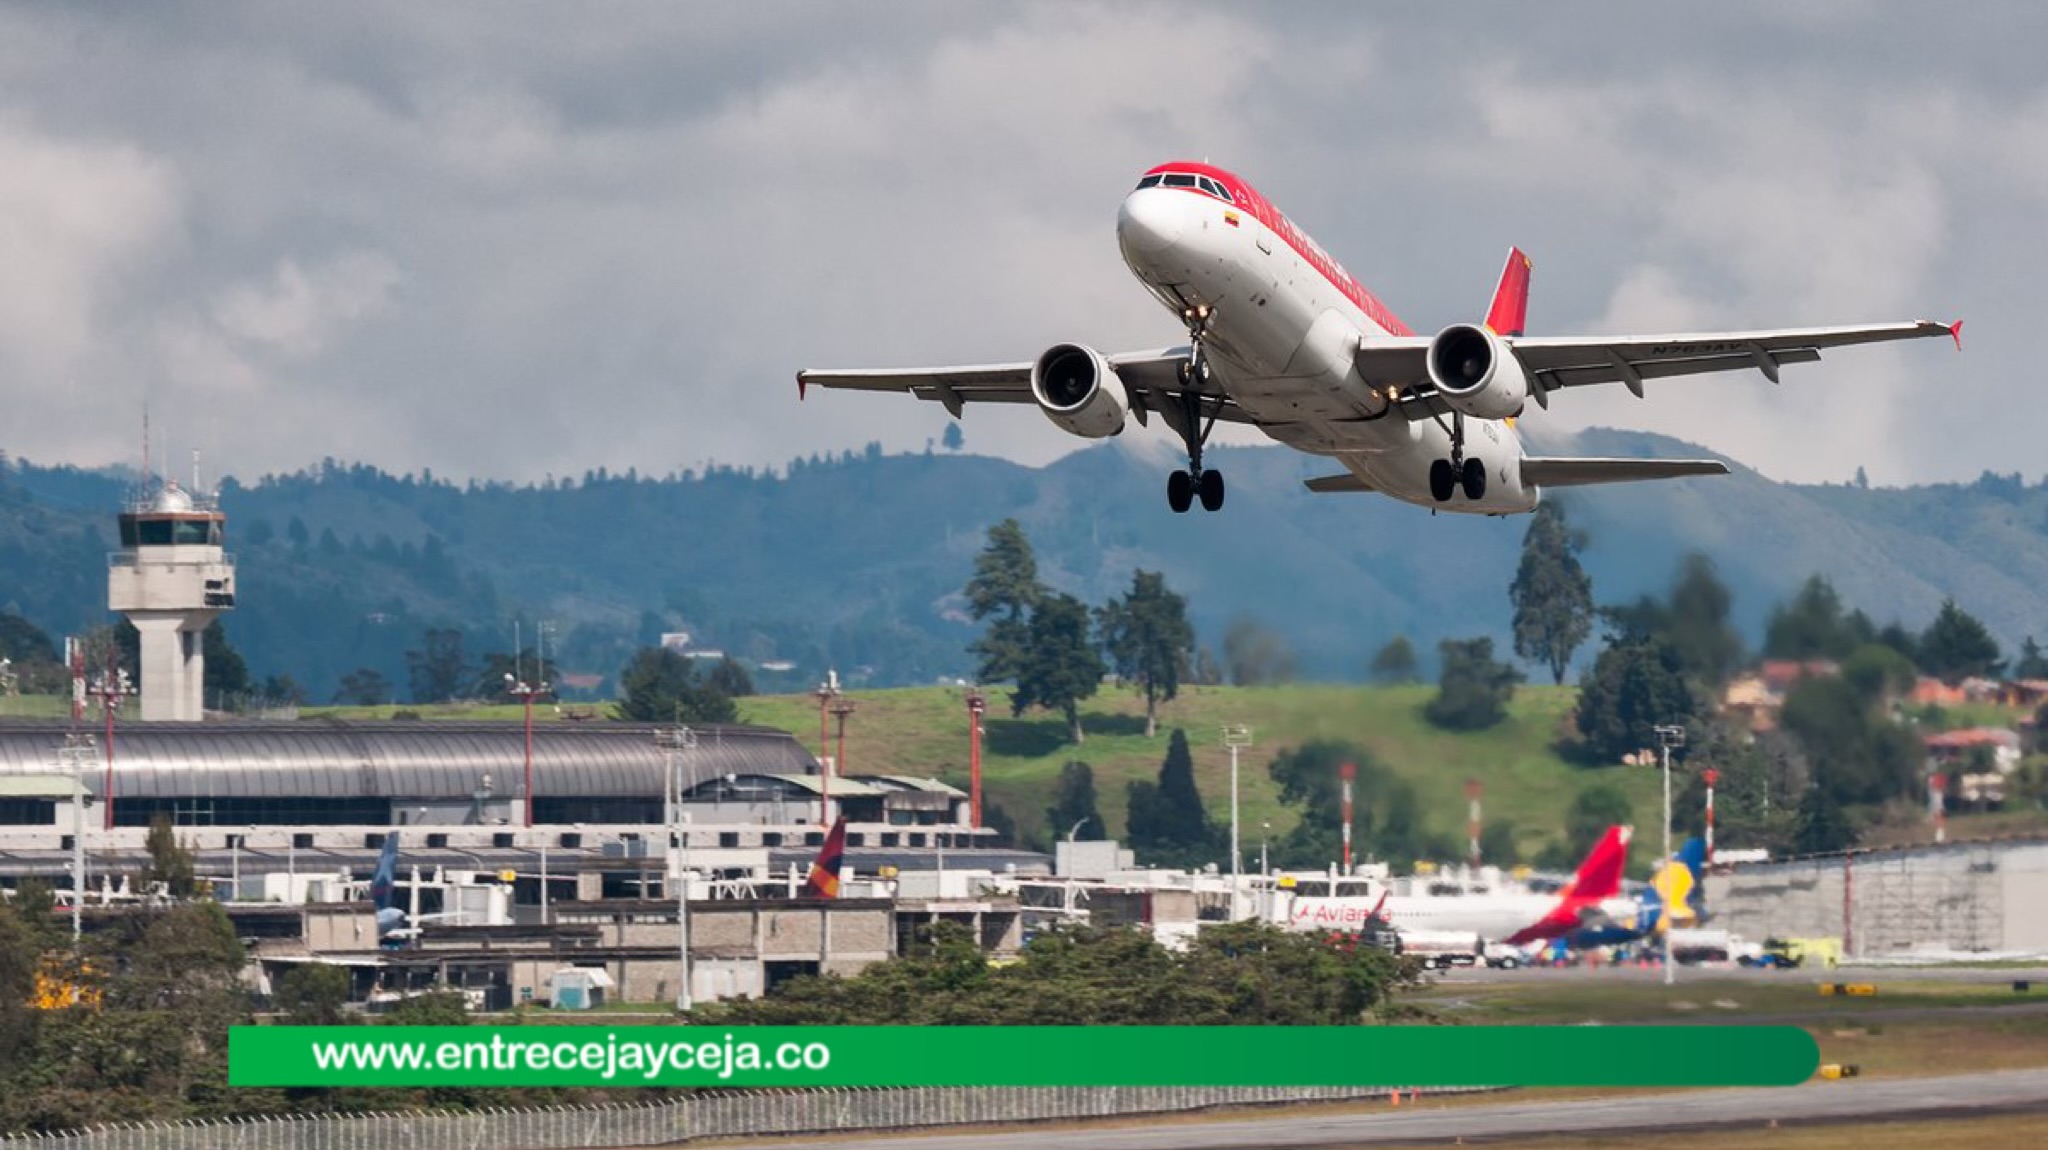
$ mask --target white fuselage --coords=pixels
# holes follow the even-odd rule
[[[1381,917],[1399,931],[1454,932],[1476,935],[1489,941],[1500,941],[1543,919],[1560,902],[1557,894],[1494,893],[1447,896],[1389,896],[1382,907],[1377,897],[1286,897],[1276,907],[1276,916],[1291,930],[1358,932],[1378,905]],[[1619,896],[1600,902],[1600,912],[1617,921],[1630,921],[1638,910],[1635,900]]]
[[[1241,205],[1235,210],[1200,192],[1174,187],[1147,187],[1126,196],[1118,215],[1118,243],[1133,274],[1178,318],[1189,306],[1212,308],[1205,344],[1213,379],[1273,439],[1303,451],[1333,457],[1365,482],[1395,498],[1430,508],[1443,507],[1429,491],[1429,467],[1452,453],[1448,421],[1411,420],[1392,410],[1384,385],[1360,376],[1356,355],[1362,343],[1395,334],[1351,298],[1324,267],[1346,274],[1270,205]],[[1539,494],[1521,483],[1521,442],[1511,422],[1465,417],[1465,455],[1483,461],[1489,475],[1482,499],[1458,501],[1457,510],[1493,514],[1522,513],[1535,508]]]

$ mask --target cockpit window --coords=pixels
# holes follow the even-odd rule
[[[1136,187],[1142,189],[1153,187],[1160,183],[1162,176],[1155,174],[1145,176]]]
[[[1202,183],[1203,188],[1215,196],[1227,202],[1234,202],[1227,190],[1217,181],[1204,177]]]
[[[1197,187],[1196,177],[1188,174],[1166,174],[1163,179],[1163,185],[1169,187]]]

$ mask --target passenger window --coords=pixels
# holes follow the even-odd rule
[[[1156,174],[1144,177],[1137,186],[1140,190],[1156,186],[1160,183],[1161,176]]]
[[[1196,179],[1193,175],[1181,174],[1169,174],[1163,177],[1163,185],[1169,187],[1176,187],[1191,188],[1196,186]]]

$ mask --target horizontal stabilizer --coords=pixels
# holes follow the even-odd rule
[[[1376,490],[1372,485],[1355,475],[1348,473],[1307,479],[1303,483],[1310,491],[1320,493],[1343,492],[1370,492]]]
[[[1567,487],[1710,475],[1724,475],[1729,473],[1728,465],[1716,460],[1676,460],[1609,458],[1542,458],[1528,457],[1521,460],[1521,475],[1524,486]]]

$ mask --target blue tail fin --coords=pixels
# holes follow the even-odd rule
[[[376,911],[390,909],[395,889],[395,876],[399,835],[395,830],[386,834],[378,866],[372,878],[369,890]]]

